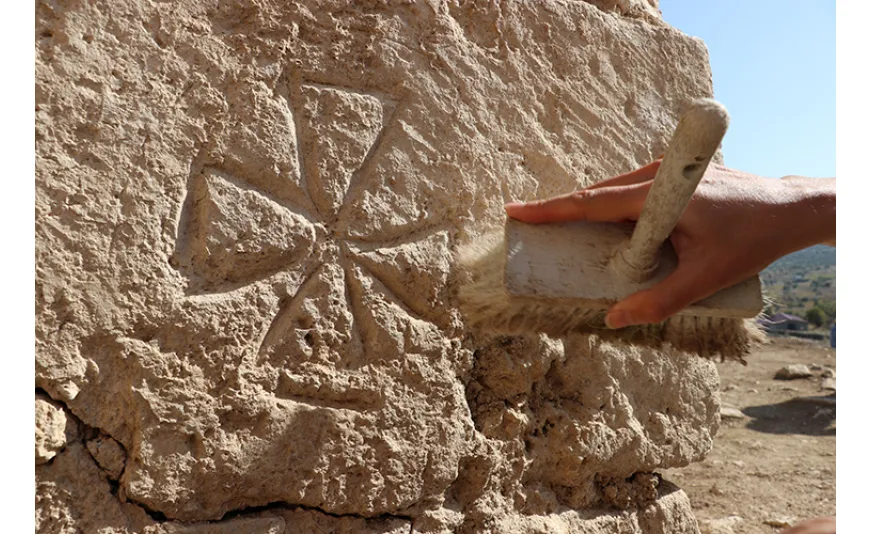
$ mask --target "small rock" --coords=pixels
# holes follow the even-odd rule
[[[71,441],[76,438],[76,430],[74,421],[68,418],[63,407],[44,394],[37,393],[35,399],[35,465],[43,464],[49,461]]]
[[[821,383],[821,390],[827,390],[836,391],[836,378],[824,378]]]
[[[740,460],[734,460],[730,462],[735,466],[739,468],[741,468],[745,467],[745,462],[744,462]]]
[[[738,420],[745,419],[746,415],[739,409],[734,407],[726,406],[722,406],[720,409],[720,416],[722,420]]]
[[[792,386],[784,386],[780,388],[781,391],[790,392],[796,392],[799,390],[798,389]]]
[[[780,380],[789,380],[812,377],[813,376],[812,372],[808,366],[804,364],[789,364],[778,371],[773,378]]]
[[[825,367],[822,371],[821,376],[824,378],[835,378],[835,370],[831,368],[827,367]]]
[[[754,388],[752,388],[747,390],[748,393],[758,393],[758,390]]]
[[[126,458],[125,451],[119,443],[109,436],[105,435],[101,435],[94,439],[87,442],[86,447],[100,467],[104,469],[112,480],[119,480],[125,466]]]
[[[735,384],[729,384],[722,390],[725,391],[732,391],[738,388],[737,387]]]
[[[777,517],[764,520],[763,524],[779,528],[785,528],[794,526],[797,522],[796,518],[788,516],[789,517],[784,516],[782,517]]]
[[[75,400],[80,390],[78,386],[73,382],[69,381],[59,385],[57,388],[57,393],[61,401],[68,402]]]
[[[698,521],[701,534],[734,534],[734,528],[743,521],[743,518],[739,516],[733,515],[724,518]]]
[[[815,371],[819,371],[823,370],[823,366],[820,365],[815,363],[811,363],[809,366],[810,370]]]

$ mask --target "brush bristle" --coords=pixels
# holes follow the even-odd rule
[[[459,248],[457,256],[458,276],[458,298],[460,309],[469,327],[489,334],[518,335],[536,332],[558,337],[574,334],[590,334],[609,341],[621,341],[636,345],[659,347],[667,344],[678,350],[709,358],[744,362],[743,357],[756,345],[764,340],[764,336],[753,320],[743,319],[686,316],[676,316],[658,324],[628,327],[614,330],[604,326],[604,311],[579,308],[568,300],[513,297],[506,292],[504,280],[506,258],[502,233],[494,232]]]

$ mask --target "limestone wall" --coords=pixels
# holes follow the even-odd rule
[[[713,91],[705,46],[662,23],[656,0],[606,1],[223,1],[61,0],[36,2],[37,528],[39,532],[295,533],[300,532],[696,532],[686,495],[653,473],[702,459],[718,426],[718,379],[713,364],[696,358],[600,343],[593,339],[493,338],[465,329],[453,297],[452,253],[502,219],[504,202],[566,192],[645,163],[661,151],[684,103]]]

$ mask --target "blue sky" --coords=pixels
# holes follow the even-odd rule
[[[715,98],[725,105],[731,116],[731,123],[723,143],[723,152],[727,166],[764,176],[777,177],[792,174],[814,177],[832,177],[836,174],[835,127],[836,94],[835,1],[829,0],[659,0],[665,22],[687,34],[702,38],[708,47],[712,69]]]

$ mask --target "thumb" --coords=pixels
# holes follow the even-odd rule
[[[662,282],[648,289],[639,291],[621,300],[608,311],[605,322],[608,327],[614,329],[635,325],[660,323],[696,302],[714,293],[718,289],[705,275],[703,269],[695,269],[688,265],[682,264]]]

